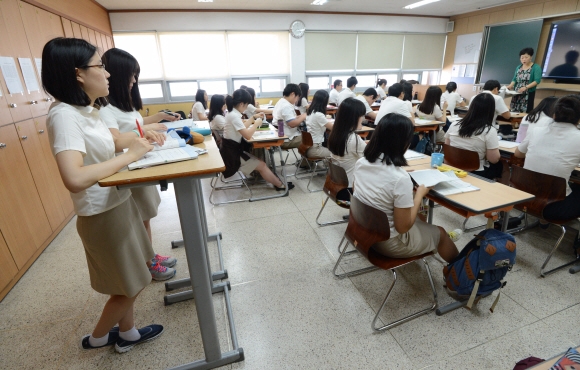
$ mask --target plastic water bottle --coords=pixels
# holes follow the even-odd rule
[[[278,135],[279,137],[283,137],[284,135],[284,124],[283,120],[279,119],[277,122],[278,126]]]

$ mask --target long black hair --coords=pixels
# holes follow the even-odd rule
[[[359,119],[365,115],[366,109],[363,103],[357,99],[349,97],[342,102],[339,107],[336,116],[333,127],[328,139],[328,148],[331,153],[338,156],[343,157],[346,152],[347,143],[350,135],[357,129],[358,125]]]
[[[298,85],[301,91],[301,98],[297,101],[296,106],[302,106],[302,98],[307,99],[308,99],[308,97],[309,85],[305,83],[301,83]]]
[[[478,135],[484,132],[485,129],[490,130],[493,124],[495,116],[495,100],[492,94],[484,93],[480,93],[472,99],[467,114],[459,123],[460,128],[459,131],[459,136],[466,138]]]
[[[426,114],[432,114],[436,105],[440,105],[441,98],[442,94],[440,87],[436,86],[430,86],[426,91],[425,96],[419,107],[420,111]]]
[[[124,112],[130,112],[134,110],[140,110],[143,108],[142,101],[139,90],[138,82],[140,71],[140,67],[138,61],[129,53],[123,50],[116,48],[112,48],[103,53],[102,60],[110,74],[109,81],[109,91],[108,102],[119,109]],[[129,87],[134,76],[135,82],[130,90]]]
[[[406,166],[407,162],[404,156],[405,152],[409,147],[414,134],[414,128],[413,124],[409,118],[399,114],[393,113],[389,113],[381,119],[374,131],[371,139],[364,151],[364,156],[370,163],[374,163],[382,155],[384,155],[381,161],[387,165]]]
[[[250,87],[246,87],[245,90],[251,95],[252,99],[252,103],[249,104],[251,104],[256,107],[257,107],[255,99],[256,94],[254,89]]]
[[[526,120],[531,123],[537,123],[542,113],[543,113],[549,117],[552,118],[554,111],[554,107],[556,102],[558,98],[554,96],[550,96],[543,99],[534,109],[530,111],[526,117]]]
[[[233,95],[228,95],[225,99],[226,104],[227,108],[230,112],[240,104],[252,104],[252,98],[250,93],[243,89],[239,89],[234,91]],[[242,113],[244,112],[239,112]]]
[[[196,94],[195,97],[195,101],[198,102],[202,103],[204,109],[207,109],[207,103],[205,99],[205,97],[206,91],[202,89],[198,89]]]
[[[385,79],[378,79],[376,83],[376,87],[378,88],[380,86],[384,84],[386,85],[387,84],[387,80]]]
[[[96,47],[82,39],[58,37],[51,40],[45,44],[42,54],[42,69],[41,76],[44,90],[57,99],[67,104],[81,106],[87,106],[91,104],[90,98],[85,92],[77,80],[75,68],[81,69],[86,68],[90,61],[97,51]],[[100,97],[95,103],[102,105],[106,105],[106,100]]]
[[[225,103],[225,97],[222,95],[216,94],[212,96],[210,103],[210,107],[208,116],[208,120],[211,121],[218,115],[224,115],[224,113],[222,109]]]
[[[403,100],[406,101],[410,101],[412,100],[413,92],[413,88],[412,84],[406,81],[407,82],[402,83],[403,90],[404,92],[404,96]]]
[[[307,110],[307,115],[310,115],[314,113],[319,112],[326,115],[326,112],[329,99],[329,93],[325,90],[319,90],[314,94],[312,102]]]

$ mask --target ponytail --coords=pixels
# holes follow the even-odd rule
[[[227,108],[230,112],[240,104],[252,104],[253,100],[249,92],[243,89],[235,90],[232,96],[228,95],[226,98],[226,104]]]

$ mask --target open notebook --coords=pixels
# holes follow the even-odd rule
[[[202,154],[207,153],[207,150],[186,145],[184,140],[178,137],[176,133],[172,132],[173,135],[168,135],[163,146],[156,145],[155,143],[153,151],[147,153],[140,159],[128,165],[129,170],[131,170],[148,167],[169,163],[177,162],[186,160],[195,159]]]
[[[432,190],[441,195],[449,195],[468,192],[476,191],[480,189],[457,177],[453,171],[441,172],[437,170],[432,170],[422,170],[414,171],[409,173],[412,178],[417,184],[421,184],[427,187],[432,187]]]

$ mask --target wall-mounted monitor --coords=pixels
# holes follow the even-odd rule
[[[542,68],[542,78],[555,79],[555,82],[568,83],[580,83],[579,67],[578,65],[580,54],[580,19],[566,21],[554,22],[551,27]]]

